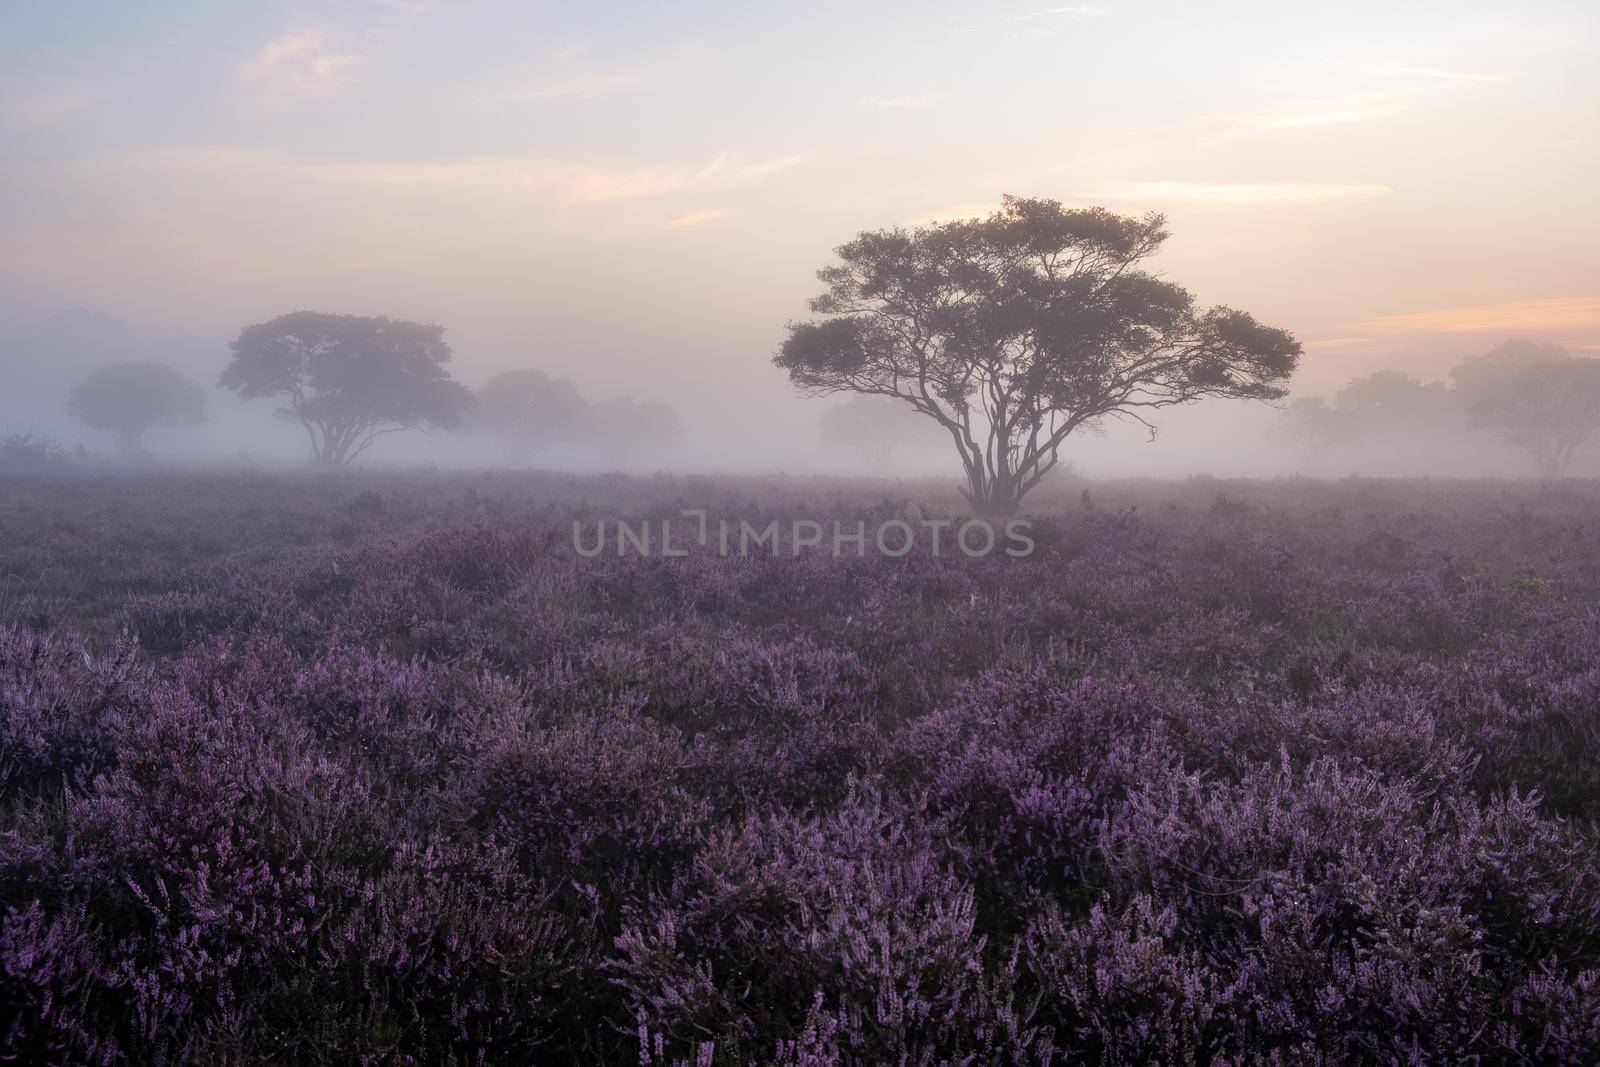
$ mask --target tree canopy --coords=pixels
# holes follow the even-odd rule
[[[613,460],[628,457],[643,449],[674,444],[684,439],[684,431],[678,411],[669,404],[658,401],[638,401],[630,397],[618,397],[601,403],[596,409],[594,439]]]
[[[1303,396],[1287,406],[1276,436],[1298,447],[1303,465],[1321,465],[1336,454],[1364,456],[1390,470],[1428,471],[1455,461],[1462,470],[1486,458],[1479,453],[1486,439],[1526,453],[1534,459],[1536,474],[1546,478],[1564,477],[1589,445],[1600,439],[1600,360],[1576,358],[1558,344],[1511,338],[1485,353],[1467,358],[1449,372],[1450,382],[1424,382],[1398,370],[1381,370],[1353,379],[1330,400]]]
[[[1573,358],[1560,346],[1513,339],[1476,358],[1468,360],[1451,372],[1467,409],[1469,425],[1533,456],[1541,477],[1554,478],[1564,476],[1579,453],[1600,434],[1600,360]]]
[[[1199,309],[1188,291],[1141,268],[1169,236],[1161,215],[1132,218],[1098,208],[1069,209],[1052,200],[1008,198],[987,218],[864,233],[835,250],[841,262],[817,272],[826,290],[809,304],[820,320],[793,324],[774,361],[808,396],[850,391],[898,398],[942,427],[961,455],[969,504],[982,513],[1009,514],[1059,461],[1059,450],[1071,433],[1109,418],[1131,419],[1155,430],[1148,417],[1154,409],[1207,397],[1275,400],[1297,364],[1302,347],[1289,332],[1259,324],[1250,314],[1225,307]]]
[[[556,444],[582,443],[591,436],[596,416],[592,407],[571,382],[564,378],[554,379],[540,369],[527,368],[503,372],[492,377],[476,391],[476,405],[471,422],[474,427],[493,439],[509,462],[515,465],[526,465],[539,451]]]
[[[247,398],[278,396],[286,399],[279,413],[306,429],[315,465],[335,467],[350,463],[383,434],[411,428],[458,427],[472,402],[471,393],[452,379],[444,366],[452,356],[442,327],[382,317],[365,317],[302,311],[246,327],[230,346],[233,354],[220,383]]]
[[[144,453],[144,435],[154,427],[196,424],[204,421],[205,394],[200,386],[184,378],[179,372],[164,364],[144,362],[129,362],[102,367],[90,373],[70,391],[66,411],[89,427],[111,434],[123,456],[136,456]]]
[[[1368,375],[1352,379],[1335,397],[1338,408],[1359,417],[1388,418],[1410,422],[1434,418],[1451,409],[1451,399],[1443,383],[1422,381],[1399,370],[1379,370]]]

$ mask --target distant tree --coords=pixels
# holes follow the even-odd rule
[[[1155,432],[1146,415],[1155,409],[1208,397],[1275,399],[1297,364],[1302,347],[1291,335],[1224,306],[1200,311],[1187,291],[1139,268],[1169,236],[1162,216],[1124,217],[1102,209],[1067,209],[1053,200],[1008,198],[989,218],[864,233],[836,250],[841,262],[818,272],[827,289],[809,305],[822,321],[793,324],[774,361],[807,396],[849,391],[899,398],[943,428],[959,452],[966,476],[965,496],[976,512],[1009,515],[1058,462],[1060,447],[1070,434],[1108,418],[1131,419]]]
[[[1517,340],[1504,343],[1480,357],[1467,360],[1451,373],[1467,413],[1468,425],[1532,455],[1542,478],[1564,477],[1581,451],[1600,435],[1600,360],[1573,358],[1560,346]]]
[[[309,438],[313,464],[327,467],[346,466],[383,434],[414,428],[455,428],[473,403],[470,392],[451,378],[443,365],[452,357],[441,327],[381,317],[364,317],[303,311],[246,327],[230,346],[234,357],[221,376],[221,384],[247,398],[279,396],[287,399],[279,414],[303,427]]]
[[[1511,339],[1502,342],[1485,353],[1467,358],[1450,372],[1453,385],[1452,393],[1461,411],[1468,416],[1481,405],[1505,394],[1515,380],[1529,367],[1567,361],[1573,358],[1568,350],[1558,344],[1537,342],[1526,339]]]
[[[1336,395],[1335,402],[1338,408],[1361,418],[1384,421],[1403,426],[1416,421],[1440,417],[1450,409],[1450,398],[1446,386],[1439,382],[1426,383],[1401,371],[1381,370],[1363,377],[1353,379]]]
[[[904,403],[889,397],[862,395],[824,410],[817,420],[823,443],[851,449],[860,455],[874,471],[883,472],[892,464],[896,449],[935,446],[940,444],[938,427]]]
[[[542,371],[530,368],[504,372],[491,378],[476,391],[476,402],[470,425],[493,439],[510,464],[525,467],[538,452],[552,445],[583,441],[591,434],[595,418],[593,410],[571,382],[565,379],[553,379]]]
[[[143,455],[145,434],[155,427],[197,424],[204,420],[204,392],[200,386],[186,379],[171,367],[155,363],[129,362],[102,367],[92,372],[72,389],[67,399],[67,412],[88,426],[112,435],[120,453],[126,457]]]
[[[678,412],[668,404],[654,401],[640,402],[627,397],[620,397],[599,405],[595,413],[593,440],[614,459],[629,457],[646,448],[667,446],[682,441],[684,434]]]
[[[1348,412],[1332,407],[1323,397],[1302,397],[1291,402],[1285,408],[1273,437],[1294,449],[1302,466],[1313,466],[1326,459],[1331,452],[1349,441],[1352,435],[1353,425]]]

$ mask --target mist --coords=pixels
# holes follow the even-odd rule
[[[535,462],[545,468],[938,475],[952,458],[915,446],[881,469],[822,439],[817,422],[832,399],[802,399],[771,363],[788,322],[803,320],[835,247],[866,231],[987,215],[1006,193],[1167,216],[1172,236],[1152,266],[1208,304],[1245,308],[1303,343],[1290,397],[1332,396],[1354,379],[1391,368],[1428,382],[1510,338],[1557,343],[1575,358],[1600,353],[1600,231],[1589,205],[1599,166],[1592,115],[1600,87],[1586,53],[1596,27],[1592,6],[1579,3],[1359,6],[1313,16],[1263,3],[1237,3],[1204,15],[1167,4],[974,13],[955,5],[732,16],[716,5],[630,10],[627,19],[498,5],[378,4],[229,14],[177,7],[78,27],[61,11],[13,13],[1,93],[8,162],[0,172],[0,224],[7,246],[0,297],[0,426],[104,453],[109,441],[64,412],[71,386],[100,365],[162,362],[206,390],[204,423],[151,430],[147,459],[182,466],[301,464],[306,449],[269,400],[242,401],[216,384],[241,329],[298,310],[387,317],[443,326],[451,376],[472,390],[500,372],[528,367],[570,382],[588,402],[659,402],[677,411],[682,435],[629,453],[552,445]],[[1062,458],[1087,476],[1518,474],[1504,448],[1422,430],[1307,462],[1273,438],[1281,415],[1267,404],[1204,400],[1160,413],[1157,433],[1110,418],[1071,437]],[[476,467],[505,462],[481,436],[394,433],[362,456],[366,464]],[[1118,78],[1104,64],[1133,43],[1157,77]],[[813,86],[806,73],[821,56],[854,72],[842,81]],[[1085,107],[1103,83],[1121,85],[1114,107]],[[893,39],[884,62],[850,66]]]
[[[554,374],[570,367],[567,379],[587,401],[650,400],[670,406],[678,415],[680,433],[622,453],[580,441],[554,443],[531,458],[510,462],[484,433],[417,429],[389,437],[363,457],[361,463],[386,467],[429,466],[451,469],[526,467],[584,473],[608,471],[859,476],[880,479],[953,478],[958,472],[949,442],[933,423],[880,458],[826,431],[827,413],[849,403],[847,394],[815,399],[796,396],[758,351],[729,380],[650,387],[634,378],[618,378],[606,358],[529,360],[524,365]],[[1369,418],[1360,435],[1335,442],[1297,443],[1291,428],[1295,402],[1324,396],[1333,403],[1354,377],[1321,394],[1297,391],[1278,402],[1201,401],[1164,411],[1155,432],[1112,417],[1075,435],[1063,451],[1063,463],[1079,477],[1100,478],[1351,476],[1525,477],[1538,474],[1516,448],[1470,429],[1465,408],[1442,416]],[[296,469],[306,465],[305,441],[271,401],[246,401],[215,385],[229,351],[227,336],[146,332],[107,313],[75,309],[13,323],[0,340],[8,387],[0,403],[0,433],[35,433],[115,467],[121,463],[111,438],[69,415],[66,402],[73,386],[97,368],[133,361],[165,364],[205,389],[205,420],[197,425],[153,428],[138,467]],[[1438,349],[1475,343],[1492,349],[1489,339],[1476,331],[1471,337],[1422,338],[1413,361],[1398,357],[1375,372],[1410,366],[1439,367]],[[471,388],[488,379],[458,349],[449,369]],[[1585,452],[1570,473],[1593,477],[1600,457]],[[1448,368],[1440,378],[1414,385],[1448,391]]]

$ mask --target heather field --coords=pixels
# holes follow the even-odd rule
[[[676,516],[684,507],[753,520],[922,518],[959,511],[937,486],[868,482],[422,473],[314,477],[159,474],[0,483],[0,1057],[18,1062],[539,1064],[1596,1063],[1600,1051],[1600,487],[1592,483],[1351,481],[1061,483],[1033,499],[1032,555],[783,555],[585,558],[573,549],[572,522]]]

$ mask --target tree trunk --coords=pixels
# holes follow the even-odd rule
[[[319,469],[333,470],[345,468],[349,463],[351,451],[357,440],[347,431],[335,431],[324,425],[320,427],[321,435],[313,433],[313,450],[312,465]]]
[[[123,459],[134,460],[142,458],[145,454],[142,429],[130,428],[124,428],[116,431],[115,436],[119,453]]]
[[[337,445],[325,438],[314,447],[312,459],[312,467],[323,470],[333,470],[342,468],[345,464],[344,450],[336,446]]]
[[[976,516],[994,520],[1004,520],[1014,517],[1018,511],[1024,494],[1014,481],[1006,479],[990,479],[981,471],[975,471],[969,474],[969,485],[965,495]]]

